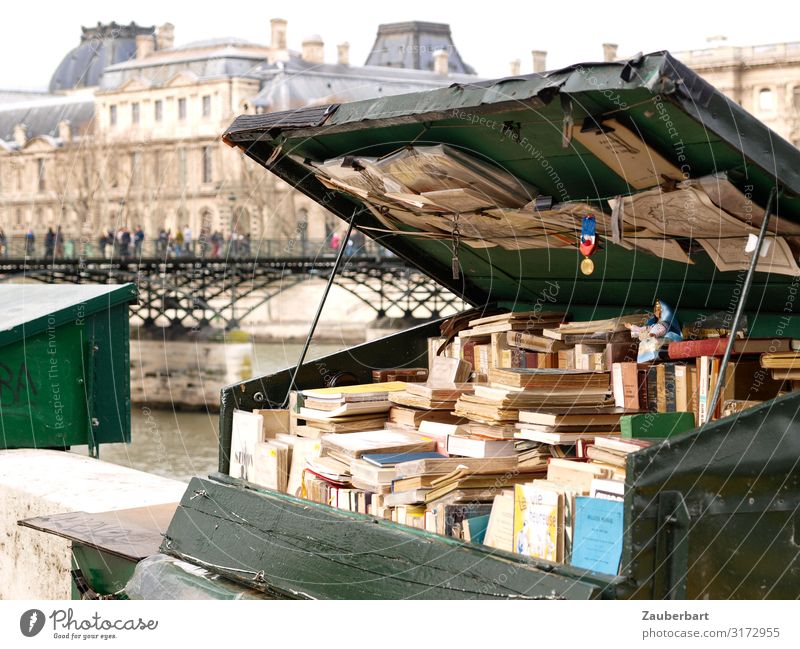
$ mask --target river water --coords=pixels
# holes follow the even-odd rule
[[[204,476],[217,470],[218,452],[218,413],[196,412],[176,412],[169,410],[154,410],[135,404],[132,408],[132,443],[104,445],[100,446],[100,458],[113,463],[180,480],[187,481],[193,476]],[[262,375],[295,365],[302,348],[301,344],[278,344],[255,344],[255,375]],[[307,359],[317,358],[339,350],[344,346],[335,344],[319,344],[311,346]],[[85,453],[85,448],[77,447],[74,451]]]

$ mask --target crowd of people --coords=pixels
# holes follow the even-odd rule
[[[254,251],[250,233],[233,232],[227,237],[220,231],[204,232],[196,239],[189,225],[174,230],[161,228],[155,237],[148,239],[142,226],[138,225],[132,230],[127,227],[106,230],[93,242],[84,241],[80,251],[75,240],[63,234],[60,225],[55,229],[49,226],[44,236],[44,249],[37,249],[37,239],[33,229],[28,228],[23,241],[10,242],[0,227],[0,256],[19,255],[30,257],[41,255],[51,258],[71,257],[78,253],[91,257],[117,258],[168,257],[195,257],[214,258],[249,257],[254,254],[269,255],[271,251],[262,247]],[[334,253],[344,246],[346,255],[362,254],[365,241],[363,234],[357,231],[345,243],[339,233],[333,232],[327,237],[325,245]],[[301,257],[308,253],[319,254],[319,250],[306,251],[305,246],[292,246],[291,250]],[[258,246],[264,242],[255,242]]]

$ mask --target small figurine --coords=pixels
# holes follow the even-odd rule
[[[657,359],[659,349],[666,343],[682,340],[681,326],[672,308],[661,300],[659,298],[654,305],[653,316],[647,320],[643,326],[628,324],[624,325],[631,331],[631,337],[640,339],[637,362],[642,363]]]

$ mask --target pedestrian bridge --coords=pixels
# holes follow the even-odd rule
[[[306,246],[307,255],[298,255],[301,245],[274,241],[267,243],[261,241],[250,244],[249,256],[220,251],[227,256],[213,257],[204,249],[202,255],[187,251],[175,256],[168,251],[158,256],[115,256],[113,248],[109,257],[57,256],[12,256],[0,258],[0,281],[17,281],[22,278],[51,283],[135,283],[139,292],[139,303],[132,306],[132,323],[145,327],[176,327],[194,328],[208,325],[232,329],[282,291],[314,278],[326,280],[334,267],[336,250],[318,247],[310,254],[311,248]],[[453,314],[466,307],[460,298],[380,247],[361,248],[344,257],[334,282],[374,310],[377,317],[433,319]],[[268,249],[274,253],[270,256],[261,253]]]

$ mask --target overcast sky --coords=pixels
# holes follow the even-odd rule
[[[298,50],[304,37],[318,32],[326,43],[326,60],[335,62],[336,44],[346,40],[351,43],[351,64],[362,64],[373,43],[378,23],[413,20],[449,23],[462,58],[486,78],[508,75],[510,60],[520,58],[523,73],[532,72],[531,49],[548,50],[548,69],[575,63],[602,60],[602,42],[618,43],[620,55],[668,49],[673,51],[706,47],[706,37],[725,35],[732,44],[747,45],[800,40],[800,9],[793,2],[772,0],[713,2],[674,0],[667,2],[606,2],[575,0],[568,2],[458,2],[447,0],[400,0],[396,2],[315,0],[282,3],[238,1],[227,2],[146,0],[125,3],[112,0],[82,0],[78,2],[12,1],[5,4],[3,37],[0,41],[0,89],[45,89],[54,69],[70,49],[79,43],[81,26],[112,21],[150,25],[171,21],[176,27],[176,45],[218,36],[235,36],[266,44],[269,40],[269,18],[287,18],[289,47]]]

